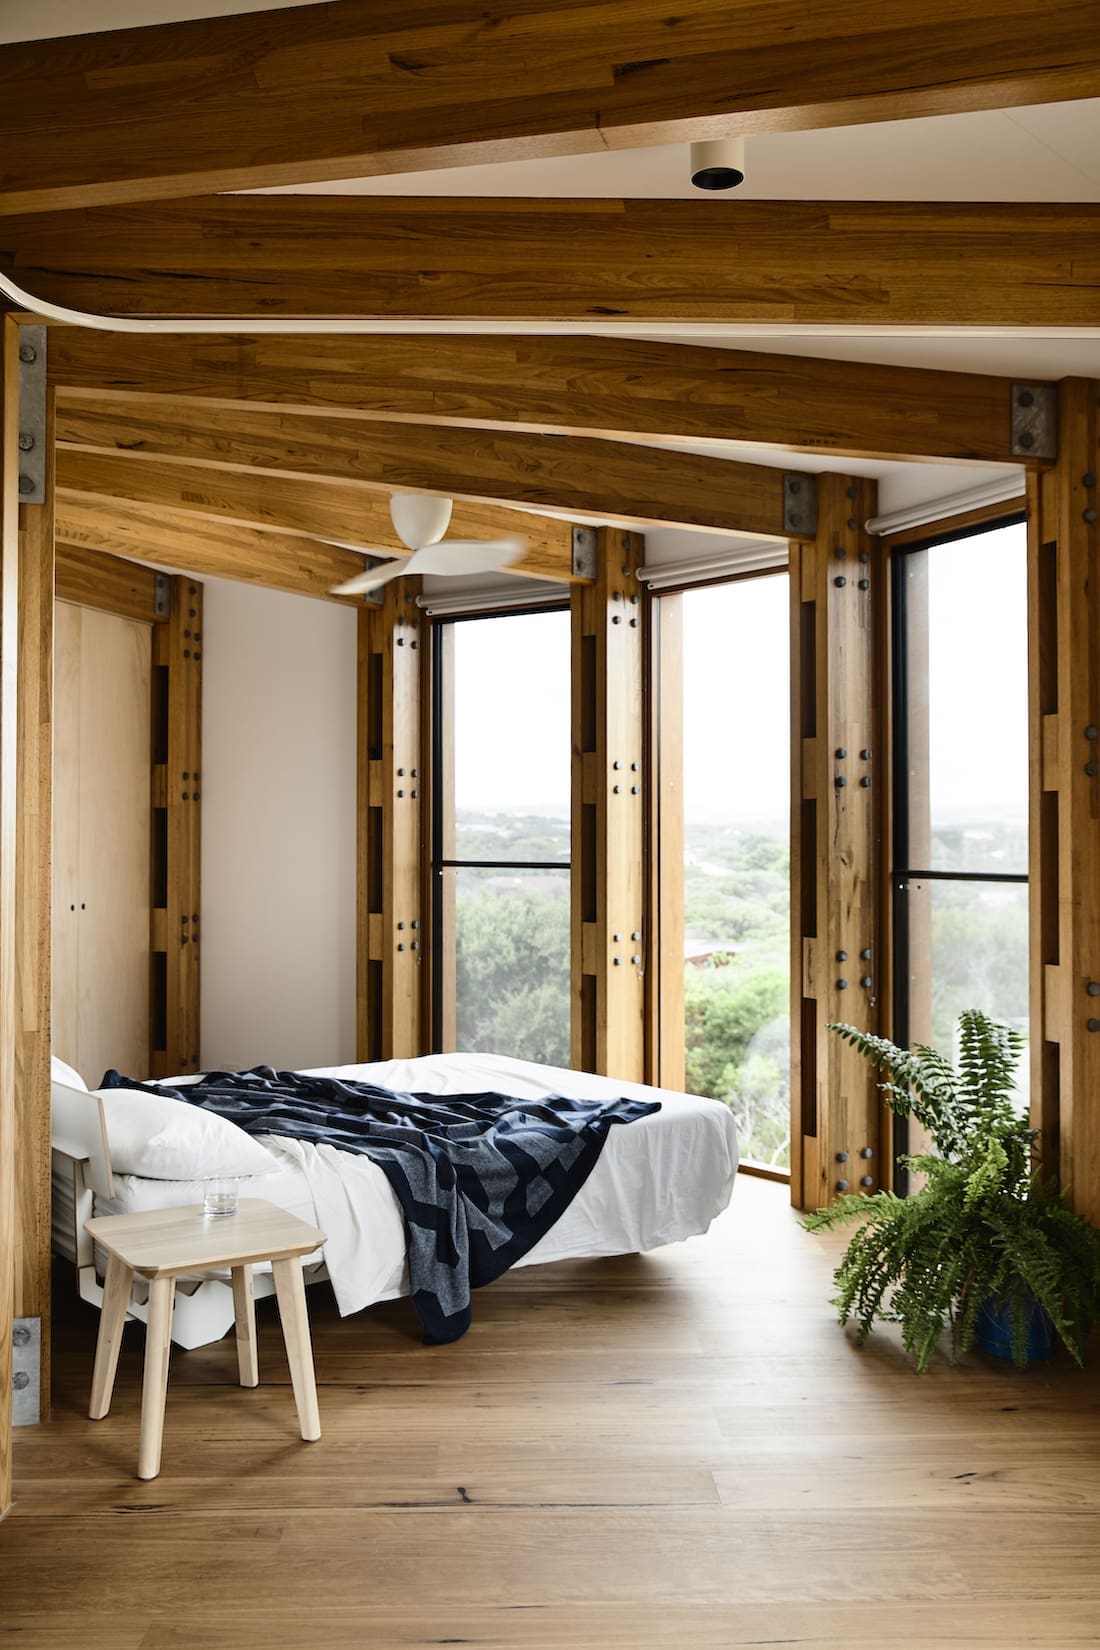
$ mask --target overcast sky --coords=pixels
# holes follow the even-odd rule
[[[780,825],[789,817],[789,580],[785,573],[686,592],[683,598],[684,652],[684,791],[686,816],[742,824],[764,821]]]
[[[930,662],[930,753],[933,823],[982,806],[989,817],[1017,820],[1026,817],[1028,780],[1026,573],[1026,527],[1021,524],[928,551]]]
[[[524,808],[534,811],[549,808],[568,813],[570,802],[571,732],[570,618],[568,612],[550,612],[455,623],[455,675],[456,806],[460,809]]]
[[[1021,525],[929,551],[929,626],[932,639],[930,729],[934,815],[943,822],[982,807],[988,817],[1021,819],[1027,807],[1027,735],[1025,530]],[[686,815],[744,825],[787,819],[789,744],[788,579],[777,575],[687,592],[683,599],[685,674],[684,786]],[[456,624],[456,800],[459,808],[568,809],[570,774],[570,627],[567,613],[551,612]]]

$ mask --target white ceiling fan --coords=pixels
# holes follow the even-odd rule
[[[391,494],[390,509],[395,533],[413,554],[377,564],[332,589],[332,595],[353,595],[365,593],[401,575],[468,575],[495,571],[511,565],[522,556],[526,541],[518,535],[492,540],[443,539],[452,515],[453,499],[397,492]],[[387,551],[359,545],[328,541],[366,554],[387,555]]]

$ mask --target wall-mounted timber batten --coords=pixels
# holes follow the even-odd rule
[[[394,531],[388,500],[379,490],[313,477],[306,479],[214,470],[199,465],[160,462],[154,466],[131,463],[126,456],[62,446],[57,459],[57,487],[65,499],[92,502],[115,499],[171,510],[176,521],[181,513],[202,520],[270,530],[372,547],[393,555],[409,553]],[[572,579],[571,526],[566,522],[520,510],[457,502],[448,531],[449,537],[489,540],[519,533],[527,541],[523,559],[508,572],[541,578]]]
[[[311,338],[304,350],[300,340],[279,337],[117,336],[79,328],[55,328],[51,339],[50,378],[66,399],[121,400],[132,408],[146,395],[197,398],[214,407],[256,407],[438,423],[540,429],[608,437],[639,435],[738,440],[802,450],[829,450],[852,456],[1026,462],[1012,442],[1011,384],[993,376],[621,338],[352,336]]]
[[[646,1077],[646,960],[644,848],[646,716],[643,691],[644,597],[635,574],[644,561],[644,537],[619,529],[602,529],[598,534],[596,583],[575,590],[572,597],[572,719],[573,729],[571,889],[572,1066],[637,1082]]]
[[[20,947],[17,942],[18,740],[17,696],[19,644],[19,536],[28,512],[42,506],[19,506],[19,323],[11,316],[0,318],[0,1517],[8,1510],[12,1497],[13,1326],[15,1291],[17,1153],[24,1150],[16,1108],[16,976]]]
[[[0,269],[36,299],[104,315],[216,318],[409,322],[480,321],[490,327],[586,323],[606,330],[666,320],[708,326],[745,324],[875,326],[1091,326],[1096,320],[1096,283],[1090,254],[1100,228],[1100,205],[876,202],[582,200],[229,196],[0,221]],[[297,343],[302,366],[308,367],[314,339]]]
[[[341,0],[334,4],[7,45],[0,60],[0,213],[174,196],[663,143],[751,132],[837,125],[1088,96],[1100,91],[1094,8],[1084,0],[1047,9],[1038,28],[1033,8],[1012,0],[963,9],[940,0],[898,0],[885,14],[875,0],[856,0],[838,9],[807,8],[800,0],[698,0],[675,16],[643,0],[529,0],[514,12],[476,14],[456,2],[413,11],[399,0]]]
[[[18,649],[19,653],[17,764],[16,919],[17,928],[15,1080],[15,1318],[40,1321],[39,1390],[32,1396],[26,1388],[20,1396],[20,1410],[28,1419],[49,1417],[50,1406],[51,1163],[50,1126],[52,709],[53,705],[53,392],[43,406],[42,428],[36,435],[44,450],[39,502],[18,511],[19,591]],[[20,327],[20,342],[25,345],[33,330]]]
[[[203,593],[201,583],[194,577],[172,577],[169,622],[153,626],[153,801],[150,1041],[152,1075],[161,1076],[197,1071],[200,1054],[199,1004],[201,941],[200,856],[201,840]]]
[[[422,644],[429,624],[415,604],[422,580],[407,577],[384,586],[381,602],[364,602],[358,620],[357,1048],[360,1060],[399,1058],[423,1053],[427,994],[424,978],[426,924],[424,919],[422,864],[425,819],[424,696],[427,650]]]
[[[798,1207],[813,1208],[830,1201],[838,1189],[872,1189],[891,1181],[880,1160],[879,1109],[875,1084],[865,1060],[825,1029],[829,1021],[846,1021],[872,1031],[878,1026],[880,928],[876,868],[882,787],[877,763],[874,708],[876,672],[872,626],[879,553],[861,525],[875,510],[874,484],[827,473],[818,476],[818,527],[815,539],[791,542],[792,662],[791,976],[792,1200]]]
[[[1033,1122],[1042,1129],[1046,1168],[1058,1174],[1075,1207],[1095,1222],[1100,1220],[1100,642],[1100,382],[1073,378],[1062,382],[1059,407],[1060,449],[1058,464],[1033,481],[1029,515],[1029,649],[1031,794],[1030,835],[1031,992],[1030,1033]]]
[[[648,523],[663,523],[781,537],[784,531],[783,478],[779,469],[735,461],[583,437],[536,435],[253,411],[212,409],[199,402],[144,403],[128,409],[124,404],[58,401],[58,442],[128,453],[135,464],[168,456],[222,469],[344,480],[378,488],[405,488],[444,495],[521,503]]]

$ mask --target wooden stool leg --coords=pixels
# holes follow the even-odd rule
[[[255,1387],[259,1384],[258,1356],[252,1267],[247,1265],[232,1268],[232,1281],[235,1317],[235,1329],[240,1386]]]
[[[108,1264],[98,1332],[89,1411],[90,1418],[98,1420],[106,1416],[109,1411],[132,1283],[133,1271],[114,1255],[109,1255]]]
[[[145,1481],[159,1475],[169,1362],[169,1355],[175,1282],[174,1277],[160,1277],[150,1281],[140,1434],[138,1476]]]
[[[302,1268],[300,1258],[274,1260],[273,1269],[276,1292],[302,1439],[309,1441],[320,1439],[319,1414]]]

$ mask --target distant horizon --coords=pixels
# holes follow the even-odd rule
[[[986,825],[1014,828],[1028,825],[1027,805],[1015,800],[1001,802],[985,804],[957,804],[950,813],[942,813],[933,822],[933,829]],[[486,821],[503,817],[513,819],[524,818],[568,821],[571,815],[569,806],[502,802],[475,808],[468,806],[456,807],[455,815],[458,822]],[[788,829],[789,815],[778,819],[775,814],[742,815],[732,818],[720,808],[685,810],[685,811],[685,824],[747,827],[767,825],[782,825],[784,832]]]

